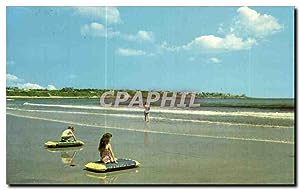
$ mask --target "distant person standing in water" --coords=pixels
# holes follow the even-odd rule
[[[150,120],[149,119],[150,105],[147,105],[146,101],[144,104],[144,120],[145,122],[149,122]]]

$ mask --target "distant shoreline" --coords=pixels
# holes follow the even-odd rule
[[[287,98],[231,98],[209,97],[195,99],[196,103],[200,103],[201,107],[217,107],[240,108],[249,108],[270,109],[279,109],[292,110],[295,108],[293,99]],[[52,100],[75,100],[85,100],[98,101],[99,96],[86,97],[87,96],[29,96],[7,96],[6,101],[22,100],[22,99],[27,101],[30,100],[34,101],[39,99],[41,100],[45,99]],[[113,103],[116,97],[109,97],[108,99],[109,103]],[[161,105],[161,101],[159,101],[152,104],[151,105],[155,107]],[[130,100],[126,101],[119,105],[124,106],[128,105]],[[180,99],[176,99],[177,104],[179,103]],[[168,107],[168,102],[167,105]]]
[[[83,97],[77,96],[72,97],[66,96],[6,96],[6,99],[95,99],[99,98],[98,96],[92,97],[87,97],[81,96]]]
[[[6,96],[6,99],[97,99],[101,97],[99,96],[91,96],[93,97],[85,96]],[[202,97],[198,99],[289,99],[293,100],[295,98],[268,98],[250,97],[245,98],[237,97],[225,97],[227,98],[221,97]],[[107,97],[110,98],[116,98],[114,97]]]
[[[183,97],[190,98],[194,94],[196,98],[214,98],[212,99],[218,98],[222,99],[235,98],[245,99],[250,98],[245,95],[246,94],[236,95],[228,93],[214,92],[192,92],[184,91],[180,92],[148,90],[142,90],[120,89],[76,89],[71,87],[67,87],[60,89],[55,90],[39,89],[29,89],[31,90],[20,89],[16,87],[6,87],[6,93],[7,97],[16,98],[26,98],[30,97],[35,98],[93,98],[91,99],[97,98],[107,92],[113,92],[113,94],[107,94],[106,98],[114,98],[117,96],[117,92],[123,92],[127,93],[130,97],[134,97],[137,92],[141,93],[143,98],[148,97],[149,92],[154,92],[158,93],[162,97],[166,93],[177,93],[177,97],[181,98],[184,93],[186,95]]]

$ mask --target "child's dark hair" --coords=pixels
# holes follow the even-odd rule
[[[69,129],[73,130],[74,131],[75,130],[73,126],[69,125],[68,128]]]
[[[110,133],[105,133],[100,140],[98,148],[98,149],[101,153],[105,148],[109,141],[112,136],[112,134]]]

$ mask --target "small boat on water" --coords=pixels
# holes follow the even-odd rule
[[[85,143],[79,140],[76,141],[65,141],[67,142],[59,141],[49,141],[45,143],[45,146],[49,148],[57,148],[72,147],[83,146],[84,144]]]

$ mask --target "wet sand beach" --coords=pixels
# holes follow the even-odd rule
[[[292,112],[272,115],[268,118],[262,117],[252,124],[247,123],[243,116],[238,120],[236,114],[226,118],[226,123],[223,116],[217,123],[208,116],[184,116],[180,114],[176,117],[170,113],[153,113],[150,123],[144,124],[142,114],[134,113],[125,115],[121,112],[88,110],[89,114],[82,114],[80,109],[30,107],[24,107],[23,103],[8,106],[7,111],[7,184],[14,184],[140,184],[258,184],[294,184],[294,134]],[[94,161],[99,159],[97,148],[100,136],[107,131],[113,134],[112,145],[116,156],[120,158],[129,158],[137,160],[141,163],[140,167],[132,169],[112,172],[104,174],[95,173],[84,170],[84,165],[90,161]],[[77,138],[85,142],[85,146],[78,148],[57,149],[51,150],[47,149],[42,145],[49,140],[58,140],[60,133],[64,130],[68,123],[74,124],[76,130]],[[193,120],[210,120],[211,122],[197,122]],[[159,119],[165,117],[178,120]],[[285,118],[277,118],[281,115]]]

